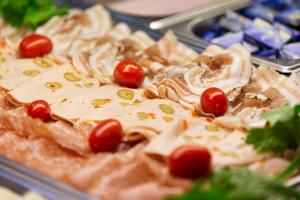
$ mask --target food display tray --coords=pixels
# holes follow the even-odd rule
[[[170,24],[169,26],[165,26],[165,28],[172,29],[176,32],[177,35],[185,37],[189,39],[189,42],[196,44],[201,48],[205,48],[212,43],[206,41],[198,35],[196,29],[201,30],[201,32],[205,32],[207,28],[215,25],[217,21],[225,15],[228,10],[221,6],[215,6],[215,7],[213,12],[207,13],[205,9],[199,11],[197,17],[186,21],[180,22],[180,17],[171,17],[168,19],[158,20],[160,21],[169,22]],[[267,65],[274,68],[278,71],[282,73],[300,72],[300,59],[289,60],[285,60],[280,58],[269,58],[254,56],[252,56],[252,62],[256,65],[266,64]],[[232,7],[231,9],[239,13],[241,10],[246,8],[251,5],[251,1],[245,0],[235,1],[237,5]],[[175,21],[178,20],[178,23]],[[234,0],[227,0],[232,1]]]
[[[15,162],[0,156],[0,186],[8,188],[18,194],[23,194],[28,191],[32,191],[36,192],[41,195],[47,199],[52,200],[93,200],[94,198],[85,193],[75,189],[61,182],[39,173],[28,168]],[[111,11],[111,15],[114,22],[122,22],[126,23],[130,26],[132,30],[143,30],[154,39],[157,40],[162,37],[166,30],[153,31],[149,27],[149,20],[129,16],[125,15],[115,12]],[[77,0],[58,0],[57,3],[59,5],[71,7],[76,7],[82,9],[90,7],[94,2],[89,1]],[[194,44],[193,41],[187,38],[179,36],[179,40],[199,52],[200,52],[204,49],[200,46]]]

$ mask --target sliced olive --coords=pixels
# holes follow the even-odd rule
[[[149,118],[148,114],[144,112],[138,112],[137,114],[137,118],[141,120],[145,120]]]
[[[120,98],[128,100],[132,100],[134,96],[134,92],[132,90],[128,89],[122,89],[118,91],[117,94]]]
[[[45,82],[45,87],[50,88],[48,89],[53,89],[53,90],[62,88],[62,84],[58,82],[47,82],[46,84]]]
[[[73,73],[71,72],[67,72],[63,74],[65,75],[64,76],[66,80],[74,82],[82,80],[81,79],[81,78]]]
[[[167,114],[174,114],[175,111],[174,110],[171,106],[164,104],[160,104],[159,107],[161,111]]]
[[[39,70],[27,70],[23,72],[23,76],[24,75],[28,76],[33,77],[41,73]]]
[[[33,62],[39,66],[45,68],[49,68],[54,66],[55,65],[54,61],[51,60],[51,59],[44,57],[38,57],[34,59]]]
[[[175,119],[173,117],[165,116],[163,118],[164,121],[169,122],[173,121]]]
[[[211,125],[206,125],[205,127],[208,131],[217,132],[219,130],[217,126]]]

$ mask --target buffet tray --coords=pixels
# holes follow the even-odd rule
[[[201,48],[205,49],[211,43],[199,37],[194,31],[195,27],[200,25],[204,23],[210,23],[211,27],[215,23],[216,19],[222,16],[229,10],[237,11],[241,9],[246,8],[251,5],[251,1],[247,0],[229,0],[220,5],[213,5],[204,9],[202,8],[197,9],[185,12],[180,14],[155,21],[150,24],[151,28],[161,30],[158,28],[165,29],[163,28],[172,29],[178,36],[188,38],[189,42],[196,44]],[[252,60],[253,64],[258,65],[265,64],[276,69],[278,72],[285,73],[300,72],[300,59],[291,60],[287,61],[279,58],[274,58],[274,59],[252,56]],[[213,6],[213,9],[209,8]],[[195,13],[195,16],[192,14]]]
[[[15,162],[0,156],[0,186],[8,188],[18,194],[22,194],[28,191],[32,191],[36,192],[46,198],[50,200],[65,200],[69,199],[76,200],[90,200],[95,199],[87,194],[69,186],[57,180],[51,178],[45,175],[41,174]],[[154,31],[149,28],[149,20],[144,19],[121,14],[116,12],[111,11],[111,15],[114,22],[122,22],[126,23],[130,26],[132,30],[143,30],[150,36],[154,39],[157,40],[162,37],[166,30],[162,30]],[[57,4],[62,6],[75,7],[83,9],[87,8],[92,5],[91,1],[73,0],[57,0]],[[194,44],[192,40],[188,39],[189,38],[178,36],[179,40],[189,46],[195,50],[199,52],[204,49],[200,46]]]

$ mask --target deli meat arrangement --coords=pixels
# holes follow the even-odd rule
[[[142,31],[132,31],[126,23],[114,23],[108,11],[100,5],[96,5],[86,10],[70,9],[67,15],[55,16],[34,30],[26,28],[15,28],[0,17],[0,155],[63,182],[100,199],[114,200],[199,199],[187,195],[199,180],[214,180],[215,174],[243,172],[239,179],[246,181],[251,179],[243,177],[247,173],[266,183],[261,188],[274,179],[273,187],[261,192],[267,191],[279,199],[300,199],[300,195],[291,188],[280,186],[291,180],[296,178],[299,165],[291,164],[299,162],[300,129],[299,125],[300,79],[299,74],[282,75],[266,65],[256,67],[251,64],[251,55],[240,45],[235,45],[227,49],[212,45],[200,54],[179,41],[173,32],[169,31],[157,42]],[[231,196],[222,190],[223,199],[247,199],[242,197]],[[286,188],[288,198],[275,189],[275,185]],[[252,199],[270,199],[269,196],[257,196]],[[294,166],[293,170],[287,175],[287,166]],[[186,194],[186,198],[179,196]]]

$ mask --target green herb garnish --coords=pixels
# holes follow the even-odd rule
[[[272,199],[289,200],[293,199],[298,200],[300,199],[300,193],[292,188],[283,187],[282,183],[275,180],[269,180],[260,176],[254,174],[249,170],[244,168],[233,170],[227,168],[223,168],[215,173],[210,179],[204,179],[200,180],[195,184],[194,188],[182,195],[172,197],[168,197],[167,200],[265,200]]]
[[[258,152],[265,152],[282,153],[289,148],[297,149],[300,145],[300,120],[299,115],[300,109],[300,105],[294,107],[286,106],[280,109],[276,109],[262,116],[269,122],[269,126],[265,128],[254,128],[249,131],[246,142],[249,144],[255,145],[254,146]]]
[[[63,15],[69,13],[67,8],[58,7],[54,4],[53,0],[0,0],[0,13],[6,21],[16,27],[26,26],[34,29],[43,23],[47,21],[52,17],[56,15]]]

